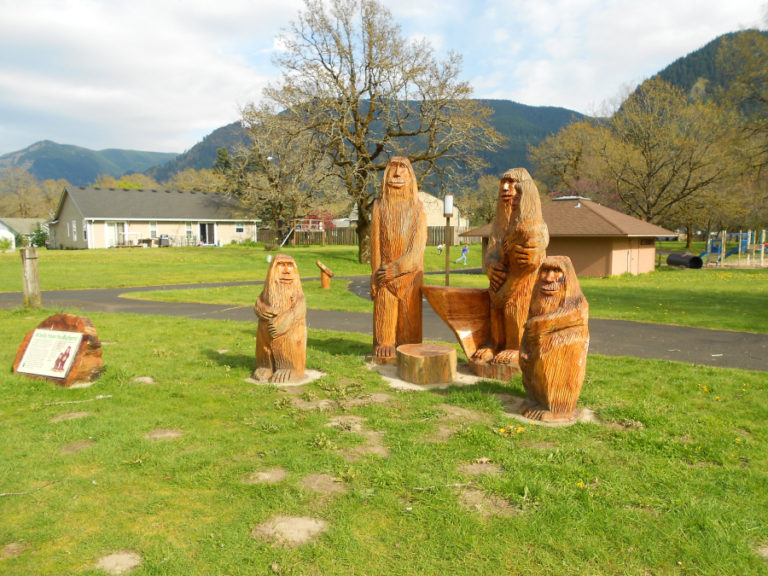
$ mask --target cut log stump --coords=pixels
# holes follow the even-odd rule
[[[417,343],[419,344],[402,344],[397,349],[397,372],[400,379],[416,384],[426,384],[449,383],[456,379],[457,363],[456,349],[448,346],[433,344]]]

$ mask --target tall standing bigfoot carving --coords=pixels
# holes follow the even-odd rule
[[[256,369],[253,374],[253,379],[278,383],[299,380],[304,376],[306,355],[306,304],[297,267],[292,257],[278,253],[272,261],[268,270],[263,291],[256,302],[254,308],[258,321],[256,353]]]
[[[542,217],[539,194],[535,184],[526,170],[522,168],[508,170],[501,178],[496,216],[493,224],[485,261],[490,284],[490,342],[478,349],[472,358],[476,362],[492,362],[496,364],[517,364],[523,328],[527,318],[531,294],[536,278],[536,270],[545,257],[549,238],[547,227]]]
[[[589,342],[588,321],[588,304],[583,295],[570,259],[565,256],[547,257],[539,269],[531,300],[529,316],[525,327],[519,359],[526,396],[521,412],[526,417],[537,420],[550,420],[573,419],[577,414],[576,406],[585,375],[587,354]]]
[[[409,160],[404,157],[393,157],[384,174],[380,196],[373,204],[371,227],[371,268],[371,293],[374,303],[374,337],[373,358],[381,362],[392,362],[396,360],[396,347],[401,344],[422,342],[422,308],[420,288],[423,280],[423,258],[427,236],[426,217],[424,207],[418,196],[418,189],[415,174]]]

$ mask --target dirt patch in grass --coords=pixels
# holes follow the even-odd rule
[[[327,425],[327,426],[336,428],[343,431],[349,431],[358,433],[362,431],[365,419],[361,417],[352,415],[342,415],[332,418]]]
[[[0,551],[0,559],[7,559],[14,558],[22,554],[27,547],[23,544],[17,542],[13,542],[4,546]]]
[[[495,495],[487,494],[481,490],[470,488],[459,488],[457,492],[460,503],[468,510],[479,514],[486,518],[493,516],[511,517],[519,513],[519,510],[513,506],[505,499]]]
[[[84,418],[92,414],[91,412],[85,411],[78,411],[76,412],[72,412],[61,414],[55,417],[50,420],[51,423],[57,423],[65,421],[74,420]]]
[[[167,429],[159,428],[146,433],[144,437],[145,439],[154,440],[158,440],[175,439],[181,437],[184,433],[180,430],[171,429]]]
[[[768,561],[768,543],[767,543],[757,549],[756,552],[763,558],[767,561]]]
[[[301,483],[302,488],[324,495],[346,493],[347,489],[344,485],[331,475],[327,474],[313,474],[304,478]]]
[[[287,477],[287,472],[282,468],[277,467],[266,470],[254,472],[245,478],[243,482],[247,484],[260,484],[264,483],[269,484],[275,484],[280,482]]]
[[[331,400],[325,399],[313,400],[309,401],[296,397],[292,399],[294,406],[302,410],[308,411],[310,410],[329,411],[335,408],[336,404]]]
[[[486,459],[479,459],[479,461],[471,462],[463,465],[458,468],[459,472],[472,476],[478,476],[489,475],[496,476],[500,475],[502,470],[499,465],[489,461]]]
[[[97,564],[96,568],[104,571],[111,575],[117,575],[127,573],[140,565],[141,561],[141,556],[134,552],[122,551],[101,558]]]
[[[362,458],[368,455],[373,455],[384,458],[389,457],[389,449],[383,443],[383,439],[384,433],[377,431],[363,430],[359,432],[365,439],[366,443],[362,444],[343,451],[341,455],[349,462],[353,462]]]
[[[254,537],[271,541],[275,544],[288,547],[303,545],[327,530],[327,522],[309,517],[299,517],[277,516],[256,527],[250,534]]]
[[[443,422],[437,424],[437,426],[435,430],[424,438],[424,441],[432,443],[445,442],[449,441],[452,436],[456,431],[456,427]]]
[[[155,384],[155,379],[149,376],[139,376],[141,377],[137,377],[133,378],[132,382],[134,383],[141,384]]]
[[[385,393],[373,393],[371,394],[347,400],[342,403],[345,408],[374,404],[378,404],[390,402],[394,398],[390,395]]]
[[[456,419],[464,421],[479,422],[486,422],[489,418],[484,414],[482,414],[473,410],[446,404],[442,404],[437,406],[438,409],[443,410],[447,415],[441,418]]]
[[[63,446],[61,452],[65,454],[74,454],[79,452],[95,444],[95,442],[91,440],[82,440]]]

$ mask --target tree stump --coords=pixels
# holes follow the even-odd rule
[[[320,268],[321,274],[321,285],[322,289],[326,290],[330,289],[331,282],[331,278],[335,274],[328,268],[322,262],[318,260],[315,264]]]
[[[456,350],[452,347],[434,344],[416,343],[418,344],[404,344],[399,346],[396,351],[397,357],[397,372],[399,378],[408,382],[418,384],[426,384],[449,383],[456,379],[457,361]]]

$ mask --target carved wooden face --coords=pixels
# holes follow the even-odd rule
[[[520,192],[517,180],[513,178],[503,177],[500,182],[499,189],[499,199],[507,209],[509,209],[515,212],[519,209]]]
[[[547,314],[555,310],[560,307],[565,299],[566,293],[566,277],[564,271],[560,267],[545,263],[541,266],[536,287],[540,293],[534,294],[532,310],[536,315]]]
[[[388,166],[386,174],[386,184],[389,194],[400,197],[409,196],[413,182],[412,183],[411,168],[405,162],[399,159],[393,159]]]
[[[277,276],[277,280],[282,284],[291,284],[298,280],[299,278],[297,267],[292,259],[280,259],[275,264],[275,272]]]

